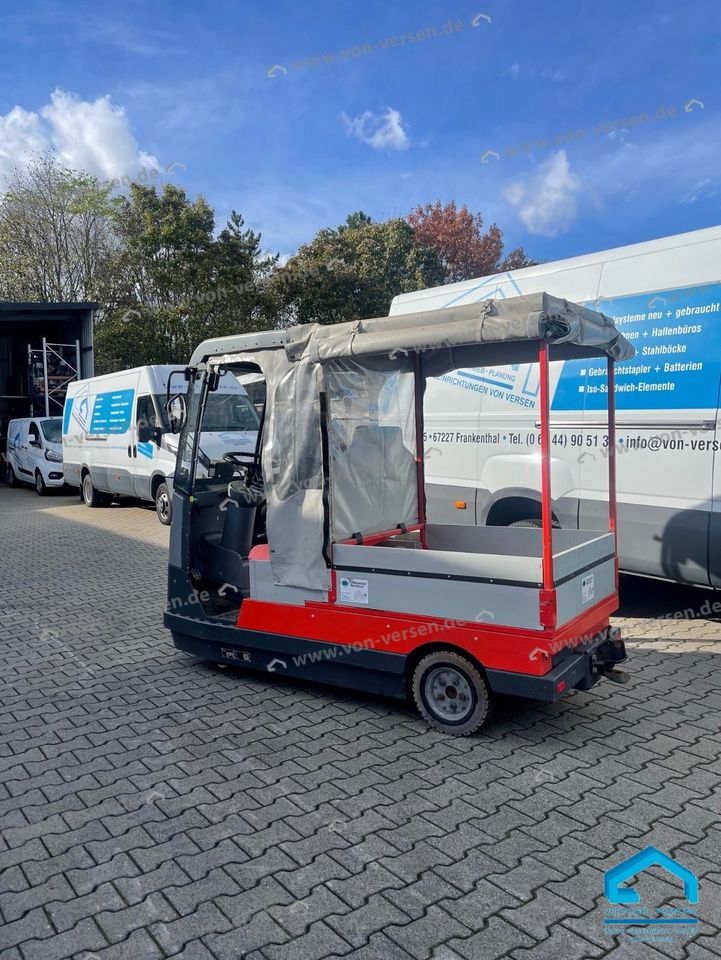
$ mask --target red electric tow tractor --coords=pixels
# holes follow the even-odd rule
[[[168,608],[164,619],[178,648],[207,660],[403,698],[411,695],[428,724],[452,734],[466,735],[483,725],[494,693],[551,702],[574,689],[589,690],[599,679],[626,680],[616,666],[626,659],[623,642],[608,618],[618,607],[615,480],[614,363],[634,356],[633,348],[606,316],[545,293],[329,326],[313,324],[204,341],[183,371],[188,389],[174,394],[169,380],[168,410],[174,430],[180,431],[170,544]],[[514,365],[517,371],[537,362],[539,389],[531,413],[540,483],[540,525],[497,527],[436,523],[427,518],[424,491],[423,398],[426,380],[460,369]],[[558,529],[554,509],[549,407],[557,360],[602,358],[607,364],[608,430],[606,456],[595,459],[598,469],[608,470],[608,516],[601,529]],[[260,413],[256,446],[212,458],[218,436],[238,432],[232,392],[223,407],[210,401],[224,377],[243,382]],[[510,409],[528,405],[527,378],[503,386]]]

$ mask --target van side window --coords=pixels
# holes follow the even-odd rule
[[[145,425],[152,427],[162,426],[157,421],[157,416],[151,395],[138,396],[136,411],[136,423],[138,426]]]
[[[28,432],[28,441],[31,443],[40,443],[39,429],[37,423],[33,422],[29,425]]]

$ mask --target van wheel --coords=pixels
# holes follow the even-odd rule
[[[82,498],[86,506],[93,508],[109,506],[111,502],[111,498],[107,495],[97,490],[94,486],[90,475],[88,472],[84,477],[82,483]]]
[[[9,463],[7,466],[6,476],[7,484],[12,488],[18,487],[18,482],[14,471],[12,466]]]
[[[414,673],[412,685],[414,699],[420,713],[430,726],[440,731],[457,736],[465,736],[479,729],[485,722],[489,715],[491,704],[491,695],[485,679],[471,661],[457,653],[449,650],[432,652],[420,661]]]
[[[157,488],[155,496],[155,506],[157,516],[162,525],[170,526],[172,517],[172,504],[167,484],[163,481]]]
[[[35,487],[38,495],[43,496],[47,493],[47,488],[41,473],[38,469],[35,475]]]
[[[528,518],[530,519],[517,520],[507,525],[513,527],[538,528],[542,528],[542,520],[537,518]],[[561,529],[561,523],[556,519],[552,519],[552,528],[557,529]]]

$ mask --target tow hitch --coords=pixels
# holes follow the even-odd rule
[[[594,649],[592,657],[592,664],[594,672],[616,683],[625,684],[630,679],[629,674],[616,668],[617,664],[624,662],[627,658],[624,642],[621,638],[620,629],[616,627],[609,627],[607,638]]]

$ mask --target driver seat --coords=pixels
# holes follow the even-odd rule
[[[242,480],[235,480],[228,484],[227,493],[228,501],[226,501],[227,509],[220,544],[222,548],[238,553],[243,557],[248,558],[252,544],[257,508],[263,498],[263,489],[254,483],[247,484]]]
[[[258,506],[263,502],[263,489],[259,484],[235,479],[228,484],[227,497],[220,505],[220,510],[226,514],[219,539],[217,533],[203,538],[204,574],[215,581],[233,586],[243,598],[249,595],[249,564],[248,557],[252,546]]]

